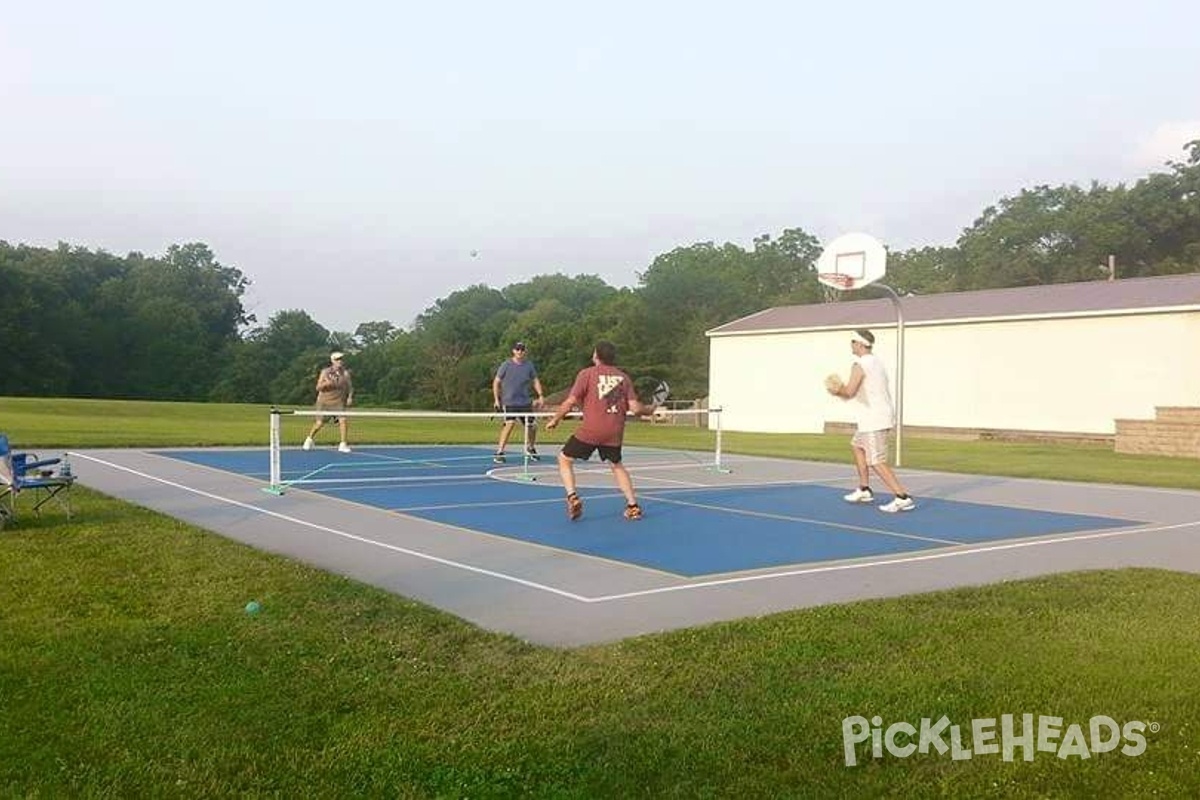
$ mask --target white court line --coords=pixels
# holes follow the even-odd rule
[[[394,489],[409,492],[415,489],[443,488],[449,486],[467,486],[484,487],[493,485],[491,481],[482,479],[455,481],[450,479],[437,483],[431,482],[427,483],[409,484],[378,483],[374,485],[334,486],[313,486],[309,484],[289,485],[289,487],[332,496],[340,496],[365,491]]]
[[[676,500],[659,496],[654,498],[660,502],[744,516],[756,517],[793,522],[809,523],[857,532],[949,545],[962,545],[962,541],[907,534],[864,526],[859,526],[822,520],[811,518],[731,508],[717,505]]]
[[[1033,547],[1164,531],[1196,526],[1200,526],[1200,519],[1195,521],[1152,527],[1103,532],[1079,535],[1068,535],[1050,539],[1004,543],[959,550],[870,561],[799,569],[683,584],[587,598],[586,603],[601,603],[667,593],[815,574],[863,569],[921,562],[1029,547]]]
[[[408,513],[478,508],[488,508],[506,506],[516,506],[554,504],[562,504],[564,501],[562,497],[553,497],[534,500],[502,501],[490,502],[462,503],[420,506],[410,506],[388,507],[388,510],[400,513]]]
[[[1053,538],[994,544],[942,552],[826,566],[810,567],[680,584],[601,596],[586,596],[526,579],[378,541],[275,512],[181,484],[82,453],[70,452],[70,456],[84,459],[155,482],[254,512],[340,537],[447,566],[517,584],[586,604],[597,604],[662,594],[757,582],[815,574],[875,568],[976,555],[1015,549],[1111,538],[1200,526],[1200,520],[1159,526],[1135,528],[1086,534],[1070,534]]]
[[[402,513],[465,509],[472,508],[488,508],[506,506],[561,504],[565,501],[562,495],[550,498],[528,499],[509,501],[495,501],[460,503],[436,505],[388,507],[387,510]],[[586,496],[588,501],[623,497],[618,490],[609,493]]]
[[[695,484],[684,489],[652,488],[639,492],[650,497],[656,497],[660,494],[674,492],[684,493],[688,491],[701,490],[716,492],[751,488],[811,485],[826,485],[833,490],[845,492],[845,487],[837,488],[837,476],[805,479],[751,480],[736,483],[724,482],[717,484]],[[650,477],[649,480],[669,480]]]
[[[325,484],[359,484],[372,483],[381,485],[385,487],[393,484],[422,483],[437,483],[445,486],[445,482],[459,481],[468,482],[487,483],[484,475],[457,474],[455,475],[428,475],[410,476],[384,475],[372,477],[354,478],[302,478],[291,482],[283,481],[289,487],[300,487]],[[261,472],[256,475],[261,476]]]

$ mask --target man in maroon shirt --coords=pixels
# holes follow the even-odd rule
[[[642,510],[637,502],[630,476],[622,461],[622,445],[627,413],[643,416],[653,415],[654,406],[642,403],[635,397],[632,381],[627,374],[615,366],[616,348],[611,342],[601,341],[595,346],[592,358],[593,366],[581,370],[577,375],[569,394],[545,426],[552,430],[576,405],[582,410],[582,420],[577,430],[567,441],[558,456],[558,466],[565,490],[569,519],[574,520],[582,516],[583,504],[577,494],[574,467],[574,459],[588,460],[597,449],[602,461],[609,461],[616,483],[627,500],[624,515],[627,519],[636,520],[642,518]]]

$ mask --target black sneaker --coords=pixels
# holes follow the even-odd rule
[[[540,456],[537,452],[535,448],[529,448],[525,450],[525,455],[532,461],[540,461]]]
[[[506,458],[505,454],[501,452],[497,452],[493,457],[493,462],[497,464],[502,464],[506,463]]]

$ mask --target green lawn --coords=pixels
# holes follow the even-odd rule
[[[0,431],[7,432],[18,449],[58,449],[95,447],[240,445],[267,446],[270,407],[248,405],[95,400],[0,398]],[[955,472],[1200,489],[1200,467],[1194,459],[1115,454],[1110,447],[1092,444],[1020,443],[993,441],[953,441],[905,436],[904,467]],[[493,442],[497,432],[496,424],[485,419],[470,419],[450,425],[400,420],[352,420],[352,441],[395,442]],[[821,461],[849,462],[848,437],[839,435],[724,433],[725,451]],[[686,426],[642,423],[631,426],[631,443],[712,450],[714,436],[711,431]],[[312,419],[284,416],[284,441],[298,445]],[[563,429],[540,435],[545,443],[561,442],[568,433]],[[332,442],[332,425],[324,435]]]
[[[643,797],[1023,797],[1200,796],[1200,695],[1194,690],[1200,662],[1200,576],[1149,570],[1103,571],[793,612],[566,651],[537,647],[487,632],[416,603],[249,548],[128,504],[77,488],[77,519],[27,517],[0,535],[0,796]],[[1062,717],[1064,728],[1101,716],[1155,724],[1141,756],[1101,753],[1085,759],[1038,751],[1032,763],[979,754],[966,761],[933,754],[871,759],[869,744],[857,748],[858,767],[843,764],[841,720],[856,714],[890,723],[946,716],[969,736],[971,721],[1006,714]],[[22,450],[115,445],[263,444],[267,409],[250,407],[0,399],[0,425]],[[1195,486],[1196,463],[1122,457],[1094,448],[908,440],[905,450],[913,466],[1116,481]],[[732,449],[798,457],[843,460],[845,437],[728,437]],[[638,435],[674,438],[701,434],[646,425]],[[479,438],[475,430],[454,430],[437,436]],[[257,616],[243,611],[251,598],[263,604]]]

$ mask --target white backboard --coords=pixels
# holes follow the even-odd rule
[[[887,251],[880,242],[868,234],[855,232],[839,236],[825,248],[817,262],[818,279],[824,285],[843,291],[861,288],[882,278],[886,273]]]

